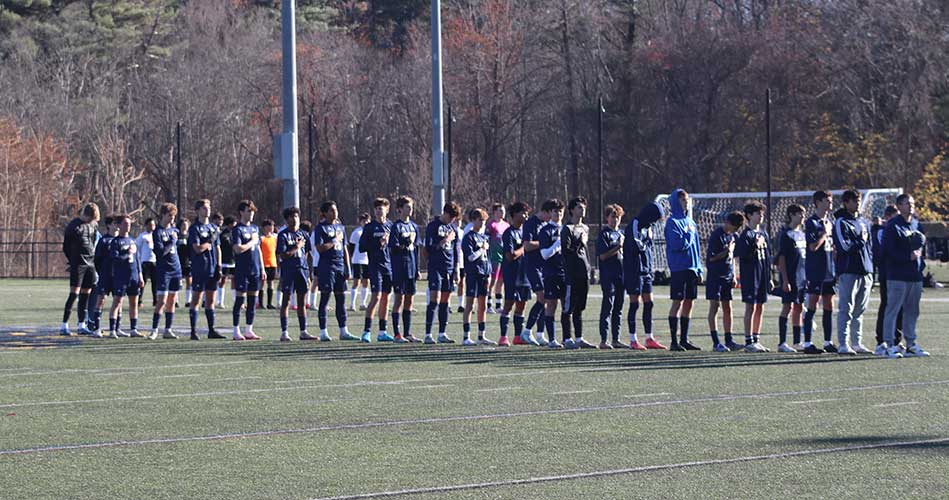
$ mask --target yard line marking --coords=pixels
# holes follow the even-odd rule
[[[828,402],[837,401],[842,398],[829,398],[827,399],[817,399],[807,400],[793,401],[789,401],[788,404],[806,404],[815,403]]]
[[[704,460],[599,471],[508,480],[395,490],[349,495],[313,498],[309,500],[355,500],[371,498],[390,497],[430,493],[443,493],[466,490],[484,489],[498,487],[616,476],[637,473],[708,466],[792,458],[804,456],[893,448],[949,443],[949,437],[923,440],[891,442],[826,448],[819,448],[760,455]]]
[[[158,365],[139,367],[88,368],[86,369],[79,368],[73,369],[55,369],[36,371],[28,371],[17,373],[8,373],[0,374],[0,377],[16,377],[23,376],[52,375],[65,373],[86,374],[98,374],[119,371],[126,371],[134,370],[138,371],[151,370],[159,370],[183,368],[204,367],[219,366],[251,363],[256,362],[253,360],[241,360],[237,361],[215,362],[171,365]]]
[[[882,404],[873,405],[874,408],[882,408],[902,406],[909,405],[916,405],[922,403],[915,401],[908,401],[906,402],[901,402]]]
[[[151,377],[148,378],[155,379],[163,379],[184,378],[191,378],[195,377],[206,376],[206,374],[200,374],[194,373],[196,374],[186,374],[166,375]]]
[[[480,393],[508,391],[518,390],[521,388],[516,386],[512,386],[510,387],[501,387],[497,388],[477,389],[472,392]]]
[[[595,390],[576,390],[574,391],[569,391],[557,392],[549,393],[549,395],[567,395],[586,394],[598,392]]]
[[[642,397],[661,396],[669,396],[674,395],[671,393],[662,392],[658,393],[637,394],[629,395],[625,395],[621,397],[628,398],[638,398]]]
[[[99,442],[80,444],[57,445],[29,448],[0,450],[0,456],[29,454],[84,449],[91,449],[189,442],[200,442],[268,436],[275,436],[316,433],[318,432],[392,427],[406,425],[416,425],[471,421],[492,420],[558,414],[572,414],[674,405],[722,402],[750,399],[767,399],[806,394],[861,391],[929,385],[946,384],[949,380],[927,382],[910,382],[906,383],[808,390],[736,395],[723,395],[700,398],[631,403],[624,404],[537,410],[476,415],[462,415],[416,419],[381,421],[347,424],[337,424],[305,428],[296,428],[210,435]]]
[[[439,385],[430,385],[414,386],[410,386],[411,389],[432,389],[450,387],[454,387],[454,384],[441,384]]]

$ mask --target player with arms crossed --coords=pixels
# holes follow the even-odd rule
[[[733,290],[737,284],[734,266],[735,235],[745,224],[745,217],[742,212],[735,211],[728,214],[724,223],[713,231],[709,237],[706,255],[706,265],[708,272],[708,277],[706,283],[706,299],[710,304],[708,316],[708,322],[714,350],[718,352],[727,352],[741,349],[745,347],[733,341],[733,321],[732,308]],[[725,331],[725,343],[720,343],[717,327],[717,320],[719,308],[723,313],[723,324]]]
[[[829,353],[837,353],[837,347],[832,344],[834,297],[836,293],[836,276],[834,259],[833,222],[831,215],[833,204],[833,198],[830,192],[822,190],[814,193],[812,198],[816,211],[806,220],[804,229],[807,243],[805,266],[807,285],[807,300],[803,323],[803,333],[806,340],[812,338],[817,305],[821,303],[823,309],[822,324],[824,341],[823,350]],[[805,340],[803,347],[807,350],[809,341]]]
[[[401,196],[396,201],[396,210],[400,219],[393,222],[389,242],[389,246],[392,268],[392,276],[394,296],[392,314],[394,341],[400,343],[422,341],[411,334],[411,326],[414,301],[419,275],[419,249],[421,242],[420,228],[411,220],[415,203],[409,196]],[[400,319],[403,327],[400,332]]]
[[[91,333],[85,324],[89,296],[98,281],[94,265],[94,259],[97,234],[97,223],[100,216],[98,206],[93,203],[88,203],[82,209],[79,216],[73,219],[65,228],[62,248],[67,260],[70,278],[69,288],[70,292],[65,304],[63,320],[59,333],[64,336],[71,336],[68,323],[73,305],[78,299],[77,312],[80,333],[87,334]]]
[[[232,310],[233,332],[232,339],[236,341],[251,340],[261,340],[252,329],[256,314],[256,301],[262,280],[266,280],[266,275],[260,245],[260,230],[253,222],[257,209],[253,201],[243,200],[238,204],[239,222],[232,231],[231,238],[235,259],[235,264],[233,282],[236,294],[234,306]],[[241,308],[245,303],[246,298],[245,319],[246,327],[243,335],[240,331],[240,316]]]
[[[202,199],[195,202],[196,222],[188,230],[187,241],[191,255],[191,268],[192,280],[191,285],[192,293],[189,311],[189,317],[191,329],[191,340],[200,340],[197,332],[198,310],[203,295],[204,312],[208,327],[208,339],[224,339],[228,338],[215,330],[215,297],[218,285],[222,277],[221,258],[222,250],[220,246],[221,228],[212,222],[210,218],[211,210],[210,200]]]
[[[117,227],[119,233],[109,242],[109,253],[113,301],[110,310],[110,327],[109,338],[128,337],[144,337],[137,331],[138,312],[139,308],[138,297],[144,288],[141,263],[138,256],[136,242],[129,235],[131,220],[129,216],[122,214],[113,217],[113,222]],[[120,329],[122,304],[124,295],[129,297],[130,332],[126,333]]]
[[[620,331],[623,305],[625,298],[623,282],[624,271],[623,256],[624,237],[619,225],[624,214],[623,208],[617,204],[610,204],[604,210],[604,214],[607,224],[600,232],[596,244],[596,250],[599,261],[600,277],[600,284],[603,297],[601,305],[599,324],[601,341],[599,349],[626,348],[630,347],[620,340]],[[608,343],[608,332],[612,332],[612,343]]]
[[[331,294],[335,297],[335,314],[340,331],[340,340],[355,341],[361,338],[349,333],[347,325],[347,313],[345,305],[346,282],[351,263],[349,253],[345,243],[345,228],[338,220],[338,209],[335,201],[326,201],[320,207],[321,220],[313,230],[313,240],[320,257],[317,266],[317,279],[320,292],[318,312],[318,319],[321,332],[320,341],[331,341],[332,339],[327,332],[328,306]]]
[[[170,203],[165,203],[160,206],[158,227],[152,232],[153,248],[153,253],[156,259],[155,270],[155,281],[157,302],[152,319],[152,332],[148,339],[153,340],[158,337],[159,323],[164,312],[165,326],[161,336],[166,339],[177,339],[177,335],[172,331],[177,295],[181,288],[182,274],[180,262],[177,254],[178,242],[181,236],[177,228],[173,224],[178,212],[177,205]]]
[[[524,309],[531,294],[530,285],[525,273],[526,263],[523,240],[522,228],[530,212],[530,207],[524,202],[515,202],[509,208],[511,224],[502,235],[502,249],[504,253],[504,261],[501,267],[503,276],[505,300],[500,319],[500,330],[501,334],[498,345],[507,347],[511,345],[508,338],[509,316],[512,309],[515,311],[513,320],[515,336],[514,344],[527,344],[526,340],[522,337],[524,329]]]
[[[454,223],[460,214],[460,208],[455,202],[449,202],[443,208],[443,213],[432,220],[426,227],[425,242],[424,250],[427,258],[429,290],[431,296],[426,311],[426,335],[424,340],[425,344],[446,343],[455,343],[446,333],[452,287],[452,281],[456,259],[462,257],[456,254],[456,244],[457,234]],[[432,336],[432,329],[436,314],[436,309],[438,318],[438,334],[437,341]]]

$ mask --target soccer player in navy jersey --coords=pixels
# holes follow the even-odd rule
[[[221,251],[221,276],[218,288],[217,305],[223,309],[227,290],[227,281],[230,276],[232,297],[237,293],[233,290],[234,262],[234,255],[232,237],[232,232],[237,222],[235,218],[231,216],[212,218],[212,222],[220,228],[219,246]]]
[[[158,225],[152,234],[153,250],[156,260],[155,268],[156,300],[156,305],[152,318],[152,333],[148,338],[152,340],[157,339],[159,332],[159,323],[164,312],[165,326],[161,336],[166,339],[176,339],[177,336],[172,329],[177,294],[180,290],[182,274],[179,260],[177,255],[178,241],[180,237],[178,230],[173,224],[178,212],[176,205],[171,203],[163,203],[160,208]]]
[[[400,343],[422,341],[412,335],[411,330],[413,307],[419,273],[419,255],[422,239],[419,228],[411,219],[414,208],[414,200],[407,196],[401,196],[396,201],[396,210],[399,218],[393,222],[389,242],[394,296],[392,310],[394,341]],[[402,328],[400,332],[400,319]]]
[[[744,345],[734,342],[733,335],[733,325],[732,306],[733,290],[737,284],[734,262],[735,234],[745,226],[745,218],[742,212],[735,211],[728,214],[722,225],[714,230],[709,237],[706,255],[706,266],[708,275],[706,282],[706,298],[710,303],[708,322],[714,351],[721,352],[743,349]],[[720,308],[723,313],[723,324],[725,331],[724,343],[720,342],[717,326],[718,312]]]
[[[802,229],[805,210],[801,205],[793,204],[786,209],[787,225],[781,228],[779,235],[777,265],[781,279],[782,310],[778,320],[779,324],[779,352],[798,352],[795,348],[787,344],[787,339],[789,316],[793,333],[793,344],[801,343],[803,305],[805,300],[806,282],[806,237]],[[824,351],[811,344],[804,352],[808,354],[820,354]]]
[[[73,219],[65,228],[62,249],[68,264],[70,279],[70,292],[65,304],[63,319],[60,331],[61,335],[68,336],[72,335],[69,329],[68,323],[73,305],[76,302],[80,333],[87,334],[91,333],[85,324],[89,296],[97,281],[94,265],[95,248],[97,236],[97,223],[100,216],[98,206],[93,203],[88,203],[82,209],[79,216]]]
[[[102,233],[95,247],[94,258],[94,265],[98,279],[94,292],[89,299],[86,327],[95,337],[97,332],[101,337],[101,317],[102,309],[106,296],[112,293],[111,272],[111,260],[109,256],[109,245],[117,233],[117,224],[113,224],[114,216],[106,216],[103,220],[104,224]]]
[[[463,325],[464,339],[462,344],[466,346],[481,345],[493,346],[498,344],[485,336],[486,323],[485,319],[491,271],[491,265],[489,259],[489,249],[490,245],[489,236],[483,231],[488,217],[487,213],[484,209],[476,208],[469,212],[469,219],[473,225],[473,229],[463,236],[462,247],[466,280],[466,299],[463,314]],[[477,342],[471,339],[471,327],[470,323],[471,313],[477,304],[478,336]]]
[[[304,304],[309,287],[309,257],[312,250],[309,235],[300,228],[300,210],[296,207],[285,208],[282,214],[287,226],[277,234],[275,251],[279,261],[280,271],[280,279],[279,288],[282,294],[280,308],[281,341],[292,341],[288,331],[288,319],[291,297],[296,294],[298,303]],[[316,340],[320,337],[310,335],[307,331],[306,307],[297,307],[297,314],[300,341]]]
[[[379,313],[379,332],[377,336],[377,342],[390,342],[395,339],[387,332],[389,294],[392,290],[392,271],[389,244],[391,233],[391,223],[388,219],[390,203],[387,198],[376,198],[373,203],[373,220],[363,227],[363,233],[360,239],[360,249],[367,253],[369,262],[368,266],[371,297],[366,309],[364,330],[361,340],[365,343],[371,343],[371,332],[372,324],[377,308]]]
[[[806,339],[812,336],[817,305],[819,301],[823,307],[822,323],[824,342],[823,347],[825,352],[836,353],[838,348],[832,343],[834,297],[836,293],[836,276],[834,260],[833,221],[831,214],[833,206],[833,198],[830,192],[821,190],[814,193],[812,198],[816,211],[806,220],[804,229],[807,243],[805,266],[807,285],[807,301],[803,323],[803,332]],[[807,349],[809,341],[805,340],[803,347]]]
[[[113,301],[110,310],[110,330],[109,337],[113,338],[122,337],[144,337],[137,330],[138,311],[139,307],[138,298],[144,287],[142,276],[141,260],[138,256],[137,247],[134,239],[129,236],[131,220],[128,215],[121,214],[113,217],[113,222],[117,227],[119,233],[109,242],[109,253]],[[122,301],[125,295],[129,296],[130,333],[120,330]]]
[[[563,331],[564,347],[568,349],[587,348],[596,348],[596,345],[588,342],[583,338],[582,314],[586,307],[589,291],[591,268],[587,252],[589,236],[589,227],[582,222],[586,214],[587,202],[584,197],[575,197],[567,203],[566,223],[562,225],[561,248],[564,259],[566,283],[564,304],[561,316],[561,323]]]
[[[520,340],[515,339],[515,344],[546,345],[544,338],[545,323],[543,317],[546,306],[544,294],[544,285],[542,268],[544,260],[540,254],[539,243],[539,237],[540,229],[548,222],[551,200],[547,200],[542,204],[539,212],[532,215],[526,220],[522,229],[525,254],[524,270],[532,291],[538,299],[528,312],[525,328],[521,333]],[[537,327],[537,338],[531,333],[536,323]]]
[[[538,240],[541,256],[544,260],[542,269],[544,286],[545,312],[544,318],[546,334],[548,339],[547,347],[554,349],[564,347],[556,338],[555,316],[559,301],[566,301],[566,277],[565,262],[562,245],[562,223],[565,205],[560,200],[554,199],[545,204],[549,207],[550,220],[541,228]]]
[[[526,343],[522,338],[521,334],[524,328],[524,308],[531,295],[530,284],[526,276],[526,262],[522,230],[524,224],[530,212],[530,206],[523,202],[515,202],[508,209],[510,216],[510,225],[502,235],[502,247],[504,258],[501,267],[503,278],[505,299],[500,318],[500,329],[501,335],[498,342],[498,346],[511,346],[508,336],[509,316],[513,308],[514,314],[513,320],[515,336],[514,344],[521,344]]]
[[[643,207],[637,216],[633,218],[624,231],[624,243],[623,278],[625,291],[629,298],[629,306],[627,320],[631,349],[635,350],[658,349],[662,350],[667,348],[655,339],[653,331],[653,291],[655,248],[653,233],[653,225],[663,220],[665,213],[662,207],[656,202],[650,202]],[[636,316],[641,299],[643,308],[642,321],[646,338],[644,343],[640,343],[636,331]]]
[[[210,200],[202,199],[195,202],[196,222],[188,229],[187,242],[191,256],[192,280],[191,284],[192,294],[189,310],[189,317],[191,329],[191,340],[199,340],[197,332],[198,308],[203,299],[204,311],[208,327],[208,339],[226,339],[227,337],[217,332],[215,328],[215,297],[222,274],[221,261],[222,249],[220,245],[221,228],[210,219],[211,209]]]
[[[760,331],[764,306],[773,287],[771,276],[771,252],[768,234],[761,227],[766,207],[756,200],[745,205],[744,212],[747,224],[736,239],[735,255],[739,260],[740,278],[742,301],[745,305],[744,323],[745,331],[745,351],[750,352],[769,352],[767,348],[760,343]]]
[[[426,227],[424,251],[427,257],[429,290],[431,297],[426,310],[426,335],[424,340],[425,344],[446,343],[455,343],[446,333],[452,287],[452,281],[455,270],[456,259],[460,259],[461,255],[456,255],[456,244],[457,234],[454,223],[460,215],[460,208],[455,202],[449,202],[443,208],[442,214],[434,218]],[[432,330],[437,310],[439,334],[436,340],[432,335]]]
[[[257,209],[253,201],[243,200],[238,204],[239,222],[231,232],[231,239],[235,257],[235,263],[233,283],[236,294],[232,315],[233,333],[232,338],[237,341],[250,340],[261,340],[252,329],[256,314],[256,301],[257,295],[260,290],[261,281],[266,279],[260,245],[260,230],[253,222]],[[241,308],[245,303],[246,298],[245,319],[246,327],[243,335],[240,330],[240,316]]]
[[[346,284],[351,264],[348,250],[345,243],[345,227],[338,221],[338,209],[335,201],[326,201],[320,207],[321,221],[313,228],[313,239],[315,249],[320,255],[317,267],[317,277],[320,293],[318,311],[318,318],[321,331],[320,341],[332,341],[327,331],[328,306],[331,294],[335,297],[335,313],[340,332],[340,340],[360,340],[360,337],[350,334],[347,325],[347,314],[345,303]]]
[[[869,354],[873,352],[861,344],[862,337],[863,315],[868,304],[873,283],[872,272],[873,268],[869,224],[863,219],[859,217],[860,193],[854,189],[843,192],[842,199],[843,208],[839,212],[834,224],[835,267],[840,288],[840,302],[838,314],[838,354],[850,355],[859,354]]]
[[[623,281],[624,272],[623,265],[624,254],[623,253],[624,239],[623,232],[618,228],[625,212],[619,204],[612,204],[605,207],[604,214],[607,223],[606,227],[601,229],[596,242],[596,251],[599,262],[600,278],[600,285],[603,297],[601,305],[599,324],[601,342],[599,349],[626,348],[630,346],[620,341],[620,330],[622,313],[625,297]],[[612,343],[608,342],[608,333],[612,333]]]

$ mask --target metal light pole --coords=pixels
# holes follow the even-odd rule
[[[182,154],[181,149],[181,131],[182,125],[179,120],[176,125],[176,147],[175,149],[176,153],[175,158],[177,173],[177,192],[175,202],[179,207],[179,210],[183,211],[182,204],[182,171],[181,158]]]
[[[300,207],[297,127],[298,123],[297,112],[297,88],[296,75],[295,4],[294,0],[282,0],[281,4],[282,38],[282,81],[283,127],[281,135],[275,138],[275,163],[276,177],[283,180],[283,203],[285,207],[293,206]]]
[[[313,211],[314,183],[314,137],[315,127],[313,121],[312,111],[308,116],[308,199],[307,203],[308,213],[308,217],[312,222],[314,215]]]
[[[453,128],[454,118],[451,103],[448,101],[447,106],[446,133],[447,138],[446,145],[445,163],[446,169],[446,182],[447,200],[451,200],[453,196],[452,193],[452,157],[453,137],[452,126]]]
[[[600,231],[602,231],[606,224],[604,212],[604,165],[603,122],[603,116],[605,112],[603,104],[603,98],[599,96],[597,109],[598,119],[598,200],[600,219]],[[599,269],[599,259],[594,259],[595,267]]]
[[[446,201],[444,170],[445,153],[444,148],[443,120],[444,114],[443,104],[441,40],[440,0],[431,0],[431,40],[432,62],[432,121],[433,125],[432,148],[433,197],[431,210],[433,215],[440,213]]]
[[[770,236],[773,230],[772,225],[772,171],[771,148],[771,89],[767,87],[766,92],[765,120],[766,122],[766,167],[767,189],[767,201],[766,220],[767,230]]]

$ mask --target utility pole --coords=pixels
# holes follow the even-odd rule
[[[431,211],[433,215],[441,213],[442,208],[446,202],[444,171],[445,154],[444,147],[444,133],[443,129],[444,105],[442,81],[441,21],[440,12],[440,0],[431,0],[431,40],[432,62],[432,122],[433,126],[432,139],[432,160],[433,194]]]
[[[274,152],[275,160],[275,177],[283,180],[283,207],[300,206],[299,185],[298,136],[296,64],[295,15],[295,0],[281,0],[282,60],[282,83],[283,125],[281,134],[275,138]]]

